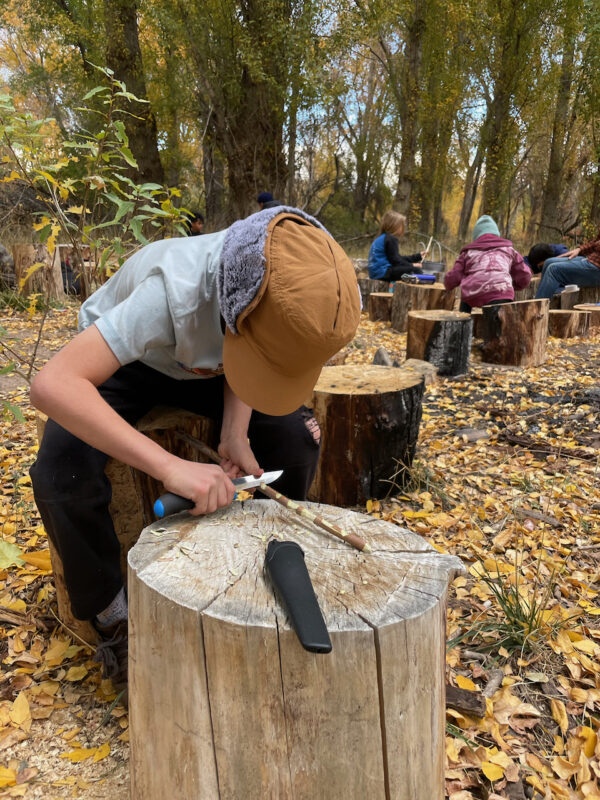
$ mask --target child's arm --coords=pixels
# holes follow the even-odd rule
[[[447,291],[453,289],[461,283],[463,279],[465,266],[464,261],[464,254],[461,253],[455,263],[451,271],[444,276],[444,285]]]
[[[520,290],[525,288],[531,283],[532,273],[530,269],[525,263],[521,254],[514,250],[510,271],[513,285],[516,290]]]
[[[120,364],[96,327],[92,325],[77,336],[48,362],[34,380],[31,389],[31,400],[34,405],[78,438],[105,453],[160,480],[167,490],[193,500],[196,504],[192,512],[197,514],[210,512],[227,505],[233,500],[235,489],[229,478],[219,466],[185,461],[171,454],[130,425],[106,403],[96,388],[111,376],[119,368]]]
[[[248,429],[252,409],[235,395],[225,380],[224,387],[224,410],[220,444],[218,450],[222,459],[221,466],[231,479],[241,475],[260,475],[264,472],[259,466],[249,444],[248,437]]]

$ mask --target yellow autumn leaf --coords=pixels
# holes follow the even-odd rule
[[[565,706],[563,702],[552,698],[550,701],[551,710],[553,719],[557,722],[562,733],[565,734],[568,729],[568,719]]]
[[[107,757],[110,753],[110,743],[106,742],[98,747],[96,753],[94,754],[93,761],[95,763]]]
[[[9,716],[12,722],[19,727],[23,727],[27,728],[31,721],[31,715],[29,702],[24,692],[20,692],[13,704],[12,708],[9,713]]]
[[[50,558],[50,551],[48,550],[37,551],[28,553],[24,553],[21,557],[22,559],[33,566],[45,571],[50,572],[52,569]]]
[[[492,763],[488,761],[484,761],[481,766],[483,772],[488,779],[493,782],[501,779],[504,775],[504,768],[499,765]]]
[[[0,788],[3,788],[16,785],[16,774],[15,770],[8,768],[4,767],[0,767]]]
[[[65,680],[72,682],[78,681],[83,679],[88,673],[88,669],[83,665],[70,667],[65,677]]]
[[[93,747],[95,748],[79,748],[68,753],[61,754],[60,758],[68,759],[73,763],[77,763],[85,760],[94,756],[99,748]]]
[[[51,645],[45,655],[45,662],[47,666],[58,666],[64,659],[69,646],[69,641],[57,640],[51,640]]]
[[[469,678],[465,676],[461,675],[457,675],[456,682],[459,688],[470,691],[478,691],[478,688],[474,682]]]
[[[573,646],[574,648],[587,654],[593,656],[598,652],[599,648],[597,644],[592,641],[588,639],[583,639],[580,641],[574,641]]]

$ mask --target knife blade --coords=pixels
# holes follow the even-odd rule
[[[189,499],[171,492],[167,492],[160,496],[154,503],[154,512],[156,516],[160,518],[174,514],[184,510],[188,510],[194,507],[195,503]],[[236,488],[236,496],[238,491],[245,491],[249,489],[258,487],[262,483],[270,484],[276,480],[283,474],[283,470],[279,470],[266,473],[258,477],[251,475],[233,479],[232,482]]]

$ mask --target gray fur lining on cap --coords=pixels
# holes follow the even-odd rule
[[[285,213],[297,215],[330,235],[321,223],[313,217],[296,208],[285,206],[279,206],[262,210],[232,224],[227,231],[222,250],[218,281],[218,293],[221,312],[229,329],[234,333],[238,333],[236,322],[239,316],[257,294],[263,279],[266,260],[264,254],[268,225],[275,216]]]

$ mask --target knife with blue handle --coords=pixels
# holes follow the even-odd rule
[[[186,510],[192,509],[195,505],[194,501],[179,495],[168,492],[159,497],[154,504],[154,512],[157,517],[161,518],[167,516]],[[232,482],[236,488],[236,496],[238,491],[245,491],[260,486],[261,483],[269,484],[275,481],[283,474],[283,470],[269,472],[257,477],[251,475],[233,479]]]

